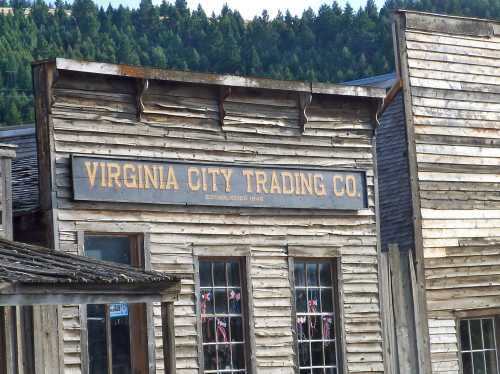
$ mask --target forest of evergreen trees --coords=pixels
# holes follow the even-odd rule
[[[14,7],[14,14],[0,15],[0,125],[10,125],[34,121],[31,76],[31,61],[54,57],[63,57],[187,70],[271,77],[281,79],[313,80],[327,82],[338,82],[392,71],[393,65],[391,26],[391,10],[398,8],[414,9],[452,14],[496,18],[500,17],[500,0],[388,0],[380,10],[369,0],[363,8],[354,9],[349,5],[342,7],[335,1],[315,9],[306,10],[300,17],[280,13],[272,20],[264,10],[263,15],[245,21],[237,11],[224,7],[219,15],[207,15],[200,6],[195,11],[188,8],[185,0],[177,0],[173,3],[164,1],[155,7],[150,0],[142,0],[138,9],[97,7],[91,0],[74,0],[72,5],[56,0],[53,14],[49,13],[49,6],[42,0],[31,2],[24,0],[0,0],[0,7]]]

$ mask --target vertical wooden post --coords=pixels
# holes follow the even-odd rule
[[[407,264],[402,264],[400,251],[397,244],[389,244],[389,258],[391,274],[391,281],[396,331],[398,359],[398,364],[400,373],[417,373],[414,351],[414,346],[416,343],[416,339],[414,339],[413,318],[409,319],[409,314],[408,296],[405,293],[406,286],[409,280]]]
[[[384,357],[385,367],[388,374],[399,374],[397,348],[394,321],[394,314],[392,292],[390,272],[389,261],[387,252],[381,252],[379,266],[380,272],[380,282],[381,288],[380,292],[381,296],[381,306],[383,322],[383,338],[385,348],[384,353]]]
[[[174,309],[174,302],[162,302],[161,305],[163,346],[164,360],[165,370],[165,374],[176,374],[176,362],[175,339]]]

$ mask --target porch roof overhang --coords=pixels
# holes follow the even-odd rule
[[[0,306],[46,304],[54,305],[59,304],[88,304],[153,302],[171,302],[175,300],[180,290],[180,278],[163,273],[152,271],[147,271],[124,265],[108,262],[8,240],[0,238]]]

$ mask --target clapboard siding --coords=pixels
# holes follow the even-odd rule
[[[456,325],[457,312],[463,313],[500,308],[500,222],[499,218],[500,196],[500,87],[500,37],[494,34],[485,36],[468,32],[464,35],[456,34],[466,22],[476,22],[479,30],[484,21],[475,21],[420,14],[401,13],[413,26],[403,34],[409,76],[411,107],[417,165],[417,173],[423,245],[433,373],[459,373],[459,362]],[[456,31],[445,32],[447,26]],[[433,30],[439,23],[440,31]]]
[[[199,368],[194,268],[197,253],[206,246],[245,246],[249,248],[248,290],[252,305],[255,364],[258,373],[294,373],[292,300],[289,277],[288,245],[299,245],[314,255],[314,248],[337,246],[331,255],[340,256],[343,329],[346,373],[383,373],[381,326],[378,291],[377,243],[372,142],[374,128],[372,122],[374,105],[369,100],[331,95],[314,95],[306,113],[308,121],[302,128],[300,124],[299,94],[292,91],[232,88],[230,94],[217,86],[151,80],[139,104],[136,81],[125,78],[61,71],[52,90],[50,124],[53,153],[54,208],[57,245],[61,250],[78,253],[78,231],[91,227],[100,232],[123,230],[132,227],[149,235],[152,269],[185,275],[179,300],[175,304],[176,371],[181,374],[197,373]],[[70,154],[86,154],[144,159],[165,159],[249,163],[309,167],[360,168],[367,171],[369,208],[355,212],[181,206],[80,202],[72,200]],[[64,361],[67,372],[81,373],[80,327],[77,308],[65,308],[63,337],[65,350]],[[153,308],[155,322],[157,373],[164,373],[159,307]],[[221,95],[225,98],[223,117],[220,108]]]
[[[393,101],[384,112],[377,130],[377,164],[379,195],[379,202],[382,250],[387,250],[390,243],[398,244],[400,250],[414,249],[412,217],[411,196],[409,177],[408,149],[406,133],[405,116],[403,100],[403,95],[400,91],[395,97]]]

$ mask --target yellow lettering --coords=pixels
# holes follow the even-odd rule
[[[326,188],[324,182],[323,176],[320,174],[316,174],[313,176],[314,184],[314,193],[318,196],[326,196]]]
[[[267,179],[265,171],[255,171],[256,183],[256,192],[259,193],[268,193],[268,190],[266,186]]]
[[[101,176],[101,187],[105,187],[107,186],[106,184],[105,173],[105,169],[106,165],[105,162],[100,162]]]
[[[117,189],[121,187],[120,177],[121,173],[120,166],[118,163],[114,163],[108,162],[107,165],[108,182],[108,186],[109,188],[113,187],[113,183]]]
[[[355,197],[357,192],[356,187],[356,181],[354,176],[353,175],[349,175],[347,176],[346,177],[346,190],[347,196],[351,197]]]
[[[254,172],[253,171],[249,169],[246,169],[242,171],[242,174],[246,177],[247,187],[247,193],[251,193],[253,192],[252,185],[252,178],[254,174]]]
[[[301,193],[300,176],[300,173],[294,173],[295,183],[295,193],[296,195],[300,195]]]
[[[271,184],[270,193],[282,194],[280,193],[282,193],[278,178],[276,172],[273,170],[271,178]]]
[[[203,191],[208,191],[208,187],[207,180],[208,176],[207,175],[207,169],[205,168],[201,168],[202,172],[202,179]]]
[[[166,189],[166,182],[164,178],[164,167],[162,166],[158,166],[159,177],[160,183],[160,189]]]
[[[334,175],[333,178],[333,191],[335,195],[335,196],[340,197],[344,195],[345,193],[343,176],[339,175]],[[340,187],[339,188],[339,183],[341,183]]]
[[[282,179],[282,190],[283,194],[293,194],[295,190],[293,175],[289,172],[283,172],[281,173]]]
[[[306,179],[306,175],[304,173],[300,173],[301,185],[302,195],[306,195],[307,194],[312,195],[313,193],[312,184],[313,186],[313,181],[312,174],[308,173]]]
[[[231,178],[233,171],[232,169],[221,169],[220,171],[224,178],[225,182],[225,192],[231,192]]]
[[[144,165],[144,170],[145,188],[148,189],[152,186],[157,189],[159,188],[159,182],[158,177],[157,170],[156,166],[152,166]]]
[[[94,187],[97,174],[97,170],[98,162],[93,162],[85,161],[85,168],[87,173],[87,177],[89,182],[90,188]]]
[[[138,183],[139,189],[144,189],[143,170],[143,165],[139,164],[138,167],[138,176],[139,178]]]
[[[200,171],[195,167],[189,167],[188,170],[188,184],[189,188],[193,191],[198,191],[201,187],[200,178],[199,180],[200,175]],[[193,175],[197,175],[196,176],[197,179],[195,184],[193,181]]]
[[[123,168],[124,180],[124,184],[126,188],[136,188],[138,187],[136,169],[134,165],[130,164],[124,164]]]
[[[172,189],[178,190],[179,188],[179,187],[175,174],[174,169],[171,165],[168,169],[168,176],[167,180],[166,189]]]
[[[218,188],[217,187],[217,177],[220,173],[219,169],[217,168],[210,168],[208,169],[208,173],[211,177],[212,181],[212,192],[217,192]]]

